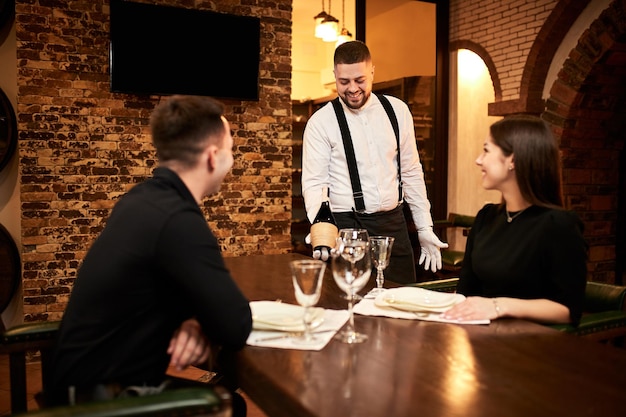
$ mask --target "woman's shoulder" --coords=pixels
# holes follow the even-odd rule
[[[540,216],[544,218],[546,225],[557,229],[566,229],[570,230],[575,229],[579,229],[582,233],[583,227],[583,222],[576,212],[571,210],[554,208],[537,208],[540,212]]]
[[[495,216],[499,213],[501,209],[501,205],[500,204],[490,203],[486,203],[478,212],[476,215],[476,218],[490,218]]]
[[[501,209],[501,205],[493,203],[486,203],[477,213],[475,217],[474,224],[473,228],[480,229],[484,226],[493,222],[498,215]]]

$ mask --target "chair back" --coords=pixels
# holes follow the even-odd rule
[[[446,220],[438,220],[434,221],[434,229],[439,238],[443,241],[450,243],[449,240],[453,237],[448,233],[456,229],[461,229],[463,236],[467,236],[470,229],[473,225],[476,216],[473,216],[451,212]],[[442,275],[458,272],[461,269],[464,256],[464,250],[443,249],[441,252],[442,256]]]
[[[626,287],[590,281],[588,281],[586,286],[585,295],[584,311],[589,312],[597,312],[609,310],[625,310],[624,302],[626,297]]]
[[[468,229],[472,227],[475,220],[475,216],[466,215],[457,213],[450,213],[448,219],[452,226],[456,227],[460,227]]]
[[[40,410],[27,412],[27,381],[26,362],[28,354],[39,352],[41,356],[41,379],[44,392],[49,388],[52,353],[61,321],[52,321],[21,324],[4,331],[1,338],[0,354],[9,354],[11,401],[11,414],[26,417],[128,417],[158,416],[162,417],[200,415],[210,417],[232,417],[232,398],[229,392],[223,387],[212,385],[167,390],[157,394],[140,397],[122,398],[73,406],[47,407],[41,402]]]
[[[27,410],[27,379],[26,364],[28,355],[39,353],[41,361],[41,377],[43,390],[46,391],[48,384],[50,366],[52,358],[52,352],[61,321],[51,321],[49,322],[38,322],[21,324],[4,331],[0,340],[0,354],[8,354],[9,358],[11,399],[11,413],[23,412]]]
[[[221,417],[232,417],[231,395],[220,386],[206,387],[183,388],[140,397],[130,397],[111,400],[80,404],[72,406],[51,407],[19,414],[16,416],[23,417],[163,417],[186,416]]]

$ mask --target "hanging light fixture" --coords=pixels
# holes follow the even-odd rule
[[[331,0],[329,0],[329,11],[327,15],[322,22],[322,40],[325,42],[336,42],[338,37],[338,26],[339,22],[338,19],[331,15]]]
[[[344,43],[352,40],[352,34],[346,28],[342,28],[341,34],[338,36],[335,47],[337,47],[340,45]]]
[[[323,38],[324,29],[323,24],[322,24],[324,20],[328,15],[325,11],[324,4],[324,0],[322,0],[322,10],[319,14],[314,17],[315,23],[315,37],[319,38]]]
[[[330,15],[324,19],[323,24],[324,27],[322,40],[325,42],[336,42],[338,38],[338,26],[339,20]]]
[[[342,0],[342,28],[340,33],[337,39],[335,47],[337,47],[342,44],[351,40],[352,40],[352,34],[345,27],[345,0]]]

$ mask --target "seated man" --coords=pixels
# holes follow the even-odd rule
[[[107,221],[106,226],[87,254],[79,270],[62,322],[54,359],[51,384],[56,392],[50,393],[50,403],[74,403],[161,391],[169,383],[166,373],[169,363],[180,368],[205,362],[210,353],[209,345],[218,347],[221,354],[227,355],[243,347],[252,328],[252,319],[249,303],[233,280],[223,261],[218,241],[208,226],[199,205],[204,197],[216,193],[233,163],[233,141],[229,124],[223,115],[223,104],[208,97],[175,96],[156,107],[151,118],[152,139],[160,162],[151,178],[137,185],[119,200]],[[245,415],[245,401],[233,392],[234,415]]]

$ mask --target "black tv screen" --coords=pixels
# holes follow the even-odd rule
[[[212,96],[218,98],[245,100],[258,100],[258,92],[260,45],[260,18],[234,15],[215,12],[118,0],[110,0],[110,62],[111,92],[164,95],[176,94]]]

